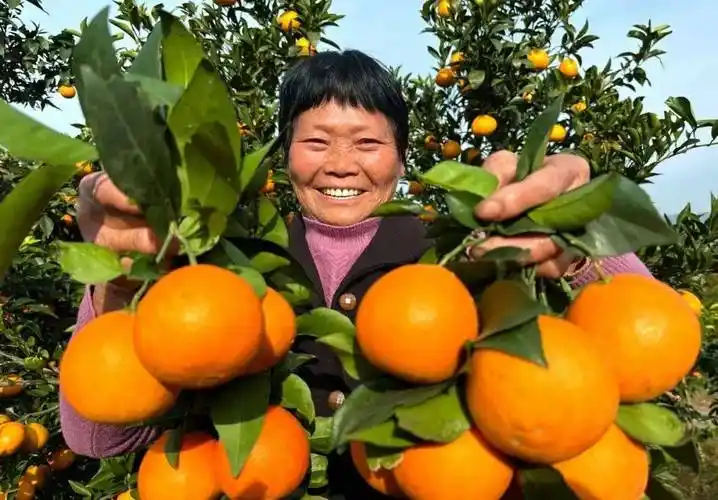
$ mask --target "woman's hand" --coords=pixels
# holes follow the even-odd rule
[[[499,187],[494,194],[477,205],[474,212],[480,219],[490,221],[501,221],[513,218],[529,209],[547,202],[566,192],[587,184],[590,180],[590,167],[584,158],[566,153],[547,156],[541,169],[531,174],[521,181],[515,181],[518,159],[516,154],[505,150],[489,155],[482,167],[497,176],[499,180]],[[522,235],[514,237],[491,237],[482,244],[470,249],[469,256],[476,258],[490,250],[506,246],[523,248],[529,251],[531,262],[538,264],[537,274],[545,277],[556,278],[563,276],[575,262],[575,256],[566,254],[547,236]]]

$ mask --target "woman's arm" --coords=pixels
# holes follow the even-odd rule
[[[632,273],[652,276],[652,274],[642,261],[638,257],[635,253],[630,253],[619,256],[603,258],[598,262],[606,275],[614,275],[624,273]],[[587,261],[588,264],[577,270],[569,277],[570,283],[573,288],[579,288],[599,278],[594,266]]]
[[[100,424],[94,423],[83,418],[73,409],[60,393],[60,414],[61,430],[67,446],[76,454],[94,458],[104,458],[124,454],[141,448],[155,439],[160,432],[154,427],[124,427]],[[97,316],[97,312],[93,303],[93,295],[88,286],[79,308],[75,332]],[[104,308],[105,312],[111,308]]]

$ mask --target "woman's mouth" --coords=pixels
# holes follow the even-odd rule
[[[348,199],[356,197],[364,193],[364,191],[360,189],[350,188],[321,188],[317,190],[326,196],[336,199]]]

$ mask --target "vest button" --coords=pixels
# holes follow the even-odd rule
[[[350,293],[345,293],[340,296],[339,301],[339,305],[343,310],[347,311],[351,311],[355,309],[357,304],[357,300],[355,295]]]
[[[337,390],[333,391],[329,395],[328,400],[328,404],[330,408],[334,411],[338,410],[343,404],[346,398],[343,392]]]

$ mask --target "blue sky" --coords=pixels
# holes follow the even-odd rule
[[[631,25],[652,20],[654,24],[670,24],[674,33],[663,41],[661,48],[668,52],[663,58],[663,65],[657,62],[647,68],[654,86],[638,89],[646,98],[646,106],[653,111],[661,111],[666,97],[682,95],[691,99],[697,118],[718,118],[718,103],[714,83],[718,78],[715,50],[715,21],[718,17],[718,4],[713,0],[694,0],[683,2],[672,0],[635,1],[617,0],[587,0],[573,24],[582,24],[586,18],[590,24],[590,31],[600,37],[593,50],[584,52],[584,64],[604,64],[608,58],[634,46],[625,36]],[[425,27],[419,13],[421,0],[334,0],[332,11],[346,16],[340,23],[340,27],[331,29],[327,34],[342,47],[362,50],[392,66],[401,66],[407,72],[425,74],[431,71],[433,62],[424,47],[432,42],[431,35],[419,33]],[[646,188],[662,212],[673,214],[690,201],[695,211],[706,211],[709,206],[711,192],[718,194],[718,147],[698,150],[664,163],[657,171],[661,174]],[[46,31],[54,32],[66,27],[77,27],[83,17],[91,17],[111,2],[98,0],[49,0],[44,3],[49,16],[28,6],[29,18],[39,23]],[[56,129],[69,133],[75,133],[69,124],[83,121],[77,100],[68,101],[58,98],[55,102],[59,110],[49,108],[42,112],[31,112],[40,120]],[[165,7],[170,8],[179,4],[179,0],[166,0]]]

